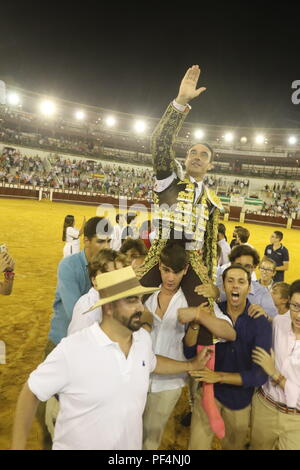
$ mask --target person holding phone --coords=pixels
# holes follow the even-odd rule
[[[14,275],[15,277],[14,269],[15,263],[9,254],[6,245],[2,244],[0,247],[0,270],[4,275],[4,281],[0,283],[0,295],[10,295],[12,291],[13,287]]]

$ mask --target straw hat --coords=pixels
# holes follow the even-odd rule
[[[132,267],[128,265],[128,267],[123,268],[109,272],[100,274],[96,276],[96,288],[98,291],[101,299],[89,309],[86,313],[102,305],[122,299],[126,297],[153,293],[159,289],[159,287],[143,287],[139,282]]]

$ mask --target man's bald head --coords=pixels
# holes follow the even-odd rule
[[[205,143],[197,143],[188,149],[186,157],[187,159],[191,151],[196,149],[202,153],[203,153],[203,156],[207,156],[205,155],[206,153],[209,157],[210,164],[211,163],[212,163],[214,159],[214,151],[210,145]]]
[[[213,163],[214,153],[212,148],[207,144],[203,143],[199,143],[194,145],[188,150],[186,159],[185,161],[186,171],[188,175],[193,177],[198,180],[202,180],[205,176],[208,171],[213,168]]]

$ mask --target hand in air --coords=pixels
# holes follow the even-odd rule
[[[197,97],[207,89],[205,87],[201,87],[197,89],[197,83],[201,73],[200,69],[198,65],[194,65],[188,69],[186,73],[181,82],[178,95],[176,99],[176,102],[183,105],[187,104],[191,100]]]

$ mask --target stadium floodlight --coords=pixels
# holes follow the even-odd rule
[[[243,138],[242,136],[240,140],[241,142],[242,143],[247,143],[247,137],[243,136]]]
[[[288,139],[288,143],[291,145],[295,145],[297,142],[297,138],[294,136],[290,136]]]
[[[232,142],[234,138],[234,137],[233,133],[229,132],[227,132],[224,136],[224,140],[229,143],[230,142]]]
[[[82,110],[78,110],[77,112],[76,110],[75,116],[77,120],[83,120],[85,118],[85,114]]]
[[[116,119],[112,116],[108,116],[105,121],[105,122],[108,127],[112,127],[116,125]]]
[[[7,101],[8,99],[8,104],[13,105],[11,106],[16,106],[20,104],[20,97],[16,92],[12,92],[8,94]]]
[[[46,116],[52,116],[55,112],[55,106],[53,102],[49,100],[44,100],[40,105],[40,109],[41,113],[45,115]]]
[[[139,133],[141,133],[145,131],[146,127],[146,125],[144,121],[139,120],[135,122],[134,126],[134,130]]]
[[[194,137],[197,139],[201,139],[199,140],[203,139],[203,138],[205,134],[203,130],[199,129],[194,132]]]
[[[260,134],[255,137],[255,142],[258,144],[263,144],[265,141],[265,136]]]

